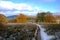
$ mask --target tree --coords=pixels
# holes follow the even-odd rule
[[[53,13],[47,12],[41,12],[43,13],[38,13],[37,16],[36,22],[45,22],[52,23],[56,23],[56,18],[51,14]]]
[[[0,14],[0,23],[6,24],[7,22],[6,16],[5,16],[2,14]]]
[[[52,15],[46,15],[45,17],[45,21],[51,23],[56,23],[56,18]]]
[[[27,17],[25,15],[21,14],[18,16],[17,15],[16,22],[19,23],[26,23],[27,21]]]
[[[37,14],[36,22],[44,22],[45,16],[47,13],[43,12]]]

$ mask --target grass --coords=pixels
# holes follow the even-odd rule
[[[11,39],[12,40],[11,38],[13,37],[13,38],[15,38],[16,40],[32,40],[32,38],[34,37],[35,31],[37,29],[37,26],[33,24],[12,24],[12,23],[11,24],[5,24],[3,27],[2,26],[0,27],[1,29],[0,29],[0,35],[2,37],[2,40],[5,39],[7,40],[7,39]],[[11,37],[12,34],[12,37]],[[3,28],[3,29],[2,28]],[[2,29],[2,30],[1,30]],[[17,38],[17,39],[16,38]]]

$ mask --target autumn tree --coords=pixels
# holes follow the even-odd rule
[[[21,14],[17,16],[16,21],[18,23],[26,23],[27,21],[27,17],[25,15]]]
[[[6,16],[2,14],[0,14],[0,23],[6,24],[7,22]]]
[[[56,23],[56,18],[52,15],[46,15],[45,17],[45,21],[51,23]]]

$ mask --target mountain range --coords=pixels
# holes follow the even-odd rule
[[[18,16],[17,15],[13,15],[11,16],[7,16],[7,19],[14,19]]]

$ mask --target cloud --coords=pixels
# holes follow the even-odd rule
[[[29,11],[34,9],[29,5],[24,3],[16,4],[12,2],[6,1],[0,1],[0,8],[3,9],[9,10],[7,9],[11,10],[15,9],[16,10],[29,10]],[[36,9],[38,8],[36,7],[35,7]]]
[[[0,1],[0,7],[6,8],[9,9],[13,9],[15,5],[14,3],[6,1]]]
[[[8,15],[6,14],[11,15],[21,13],[23,13],[28,15],[31,14],[31,15],[38,12],[39,10],[40,12],[40,8],[37,6],[33,7],[29,5],[24,3],[20,3],[18,4],[8,1],[0,1],[0,13],[2,13]],[[28,13],[29,14],[27,14],[27,13]]]

